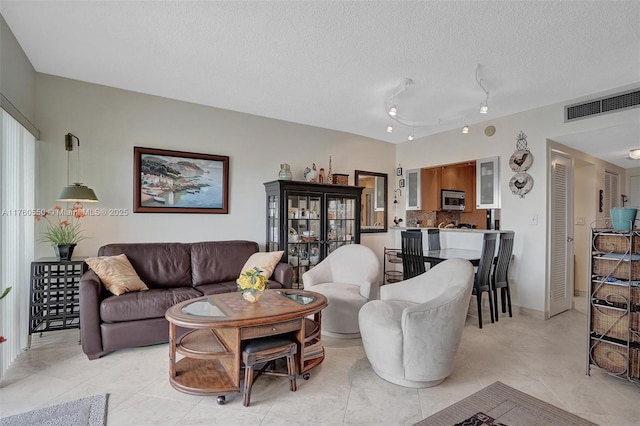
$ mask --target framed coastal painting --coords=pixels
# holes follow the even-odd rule
[[[227,214],[229,202],[229,156],[224,156],[139,147],[134,147],[134,212],[141,213],[208,213]]]

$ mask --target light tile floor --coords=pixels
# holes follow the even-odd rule
[[[454,372],[443,384],[432,388],[416,390],[396,386],[377,377],[366,360],[360,340],[341,340],[325,338],[326,358],[320,367],[312,371],[310,381],[298,379],[298,392],[290,392],[285,378],[263,377],[255,383],[250,407],[243,407],[241,396],[229,396],[226,406],[217,406],[215,397],[192,396],[175,391],[168,383],[168,344],[114,352],[98,360],[89,361],[78,346],[76,330],[45,333],[42,338],[34,337],[33,349],[20,355],[0,382],[0,417],[100,393],[110,393],[107,425],[372,425],[410,425],[481,389],[497,380],[599,424],[606,425],[640,425],[640,386],[612,377],[595,368],[586,376],[586,331],[585,298],[576,298],[577,308],[545,321],[516,315],[512,319],[503,315],[497,324],[488,324],[480,331],[475,317],[468,316]]]

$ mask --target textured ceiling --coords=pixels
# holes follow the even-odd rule
[[[293,1],[157,1],[0,1],[0,11],[37,71],[45,73],[206,105],[347,132],[395,143],[405,141],[412,129],[397,125],[393,134],[384,131],[390,120],[385,111],[385,100],[406,77],[415,83],[395,100],[405,119],[425,125],[414,129],[416,138],[471,124],[640,82],[640,1],[421,1],[417,2]],[[629,126],[618,138],[624,138],[624,150],[640,145],[640,124]],[[476,81],[476,65],[489,92],[489,115],[477,112],[486,95]],[[625,167],[635,167],[628,160],[616,161],[605,154],[597,156]],[[579,150],[589,152],[589,135],[581,135]]]

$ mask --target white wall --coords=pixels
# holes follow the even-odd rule
[[[625,205],[628,207],[640,208],[640,166],[635,168],[627,169],[626,174],[625,188],[623,194],[627,195],[629,199],[629,203]],[[638,141],[638,145],[640,145],[640,141]]]
[[[23,116],[28,120],[33,122],[35,114],[35,84],[36,74],[35,70],[22,49],[2,16],[0,14],[0,91]],[[21,124],[26,125],[20,117],[15,117]],[[9,111],[13,116],[15,111]]]
[[[513,303],[521,307],[524,311],[543,318],[548,315],[547,296],[547,210],[547,141],[566,134],[572,134],[628,122],[640,120],[640,109],[624,111],[564,124],[563,106],[578,100],[572,100],[557,104],[487,121],[470,127],[470,133],[464,136],[458,129],[400,144],[397,148],[397,161],[406,169],[421,168],[500,155],[501,191],[502,196],[501,213],[501,229],[515,230],[514,253],[515,258],[510,271]],[[534,185],[530,193],[523,198],[512,195],[508,185],[510,178],[515,174],[510,169],[508,163],[510,157],[516,149],[516,138],[521,130],[527,135],[528,146],[535,159],[528,173],[533,177]],[[489,124],[496,126],[496,133],[490,137],[484,135],[484,128]],[[537,215],[538,225],[528,225],[529,215]],[[401,206],[398,212],[401,218],[406,214]],[[405,200],[401,199],[399,205],[404,207]],[[611,93],[621,89],[616,87]],[[599,165],[598,172],[603,169]]]
[[[37,146],[37,208],[49,208],[54,205],[57,194],[66,183],[67,154],[64,148],[64,135],[70,131],[81,140],[81,180],[95,191],[101,202],[95,205],[85,204],[85,208],[129,209],[129,215],[122,217],[109,216],[87,217],[83,221],[89,239],[81,242],[74,253],[89,256],[95,255],[101,245],[112,242],[179,241],[246,239],[257,241],[263,248],[266,234],[264,182],[277,179],[280,163],[290,163],[294,180],[303,180],[303,169],[314,162],[327,170],[331,154],[333,172],[349,174],[349,182],[353,185],[355,169],[393,174],[395,170],[395,145],[349,134],[151,96],[43,74],[37,74],[37,123],[43,135]],[[229,214],[179,214],[133,213],[133,146],[140,146],[230,156]],[[373,248],[380,257],[390,233],[363,235],[362,243]],[[36,254],[40,256],[50,256],[54,253],[48,244],[38,244]],[[72,179],[76,174],[75,150],[72,154]]]

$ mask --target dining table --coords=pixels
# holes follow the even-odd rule
[[[470,261],[474,266],[478,266],[481,256],[481,250],[477,250],[454,248],[445,248],[437,250],[428,250],[423,253],[424,261],[429,263],[433,266],[445,260],[457,258],[464,259]]]

